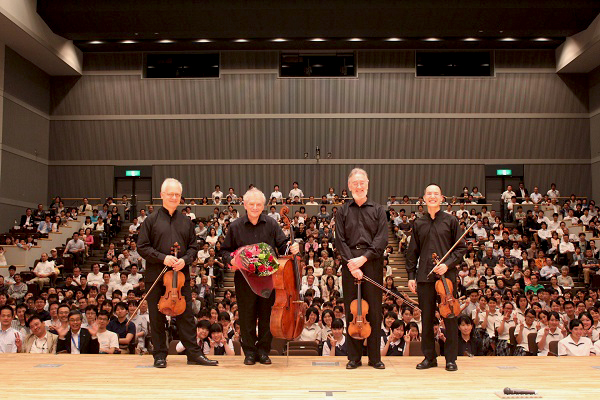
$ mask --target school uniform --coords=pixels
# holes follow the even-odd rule
[[[348,356],[348,347],[346,339],[346,335],[343,335],[341,340],[336,344],[335,349],[335,356]],[[328,338],[323,345],[323,349],[322,356],[330,356],[332,348],[331,342]]]
[[[404,352],[405,351],[408,344],[408,343],[405,342],[404,338],[402,338],[398,340],[393,342],[390,342],[386,356],[403,356]],[[381,349],[385,348],[384,347],[387,342],[387,338],[382,337],[381,340]]]
[[[576,344],[571,335],[568,335],[567,337],[559,341],[558,346],[558,356],[589,356],[593,348],[593,345],[591,339],[584,337],[580,337],[579,341]]]

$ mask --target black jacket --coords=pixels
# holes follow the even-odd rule
[[[79,336],[80,336],[80,341],[79,345],[81,354],[99,354],[99,344],[98,339],[92,339],[92,338],[89,332],[86,328],[81,328]],[[57,353],[71,353],[71,347],[72,343],[71,336],[71,332],[70,329],[64,339],[58,339],[57,348]]]

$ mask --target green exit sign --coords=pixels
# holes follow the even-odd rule
[[[496,172],[498,177],[499,176],[511,176],[512,174],[512,170],[510,169],[499,169]]]
[[[141,171],[139,170],[126,170],[126,176],[131,177],[139,177],[141,175]]]

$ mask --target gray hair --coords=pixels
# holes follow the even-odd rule
[[[243,200],[245,204],[248,201],[249,197],[254,196],[254,195],[262,197],[264,203],[266,204],[266,198],[263,192],[258,189],[255,187],[254,187],[250,189],[243,195]]]
[[[368,182],[368,175],[366,171],[364,169],[360,168],[353,168],[348,177],[348,181],[355,175],[360,174],[364,174]]]
[[[181,182],[176,179],[172,178],[166,178],[163,182],[161,186],[161,192],[163,192],[164,193],[167,187],[171,184],[178,186],[181,192],[183,191]]]

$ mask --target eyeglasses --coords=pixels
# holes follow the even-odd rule
[[[356,188],[361,187],[365,187],[367,186],[369,181],[367,180],[365,181],[354,181],[350,183],[350,186]]]
[[[181,193],[165,193],[164,192],[165,196],[172,198],[177,198],[181,197]]]

